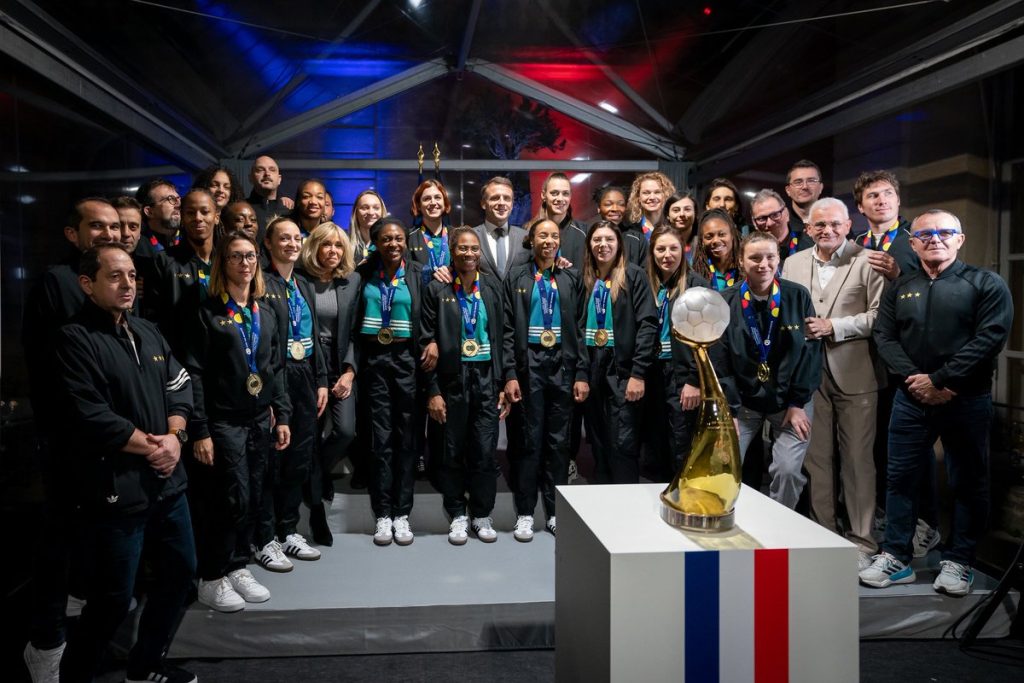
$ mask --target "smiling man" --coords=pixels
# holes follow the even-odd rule
[[[793,255],[783,266],[782,276],[808,287],[816,315],[805,320],[805,336],[823,341],[823,370],[820,385],[815,393],[811,436],[803,467],[808,471],[811,518],[835,533],[840,533],[838,501],[841,492],[846,519],[845,537],[859,547],[859,570],[868,567],[878,547],[871,534],[875,500],[875,469],[873,455],[879,387],[886,385],[885,373],[871,348],[870,340],[886,280],[871,268],[865,249],[846,239],[852,225],[846,205],[834,198],[822,198],[810,206],[808,231],[814,238],[815,248]],[[840,471],[838,492],[835,485],[835,469]]]
[[[818,200],[822,193],[823,185],[820,168],[813,162],[806,159],[801,159],[793,164],[787,174],[785,190],[792,203],[788,225],[790,231],[798,233],[803,231],[810,220],[810,206]]]
[[[881,550],[870,567],[860,572],[861,583],[878,588],[915,581],[915,572],[910,566],[915,525],[916,497],[937,437],[943,441],[944,458],[954,499],[952,531],[942,551],[941,569],[932,586],[937,592],[961,596],[971,592],[975,547],[986,528],[989,505],[989,439],[993,412],[991,387],[997,356],[1006,343],[1013,317],[1012,299],[1005,283],[995,273],[967,265],[956,257],[966,238],[958,218],[945,210],[931,209],[919,216],[912,225],[910,243],[922,267],[900,278],[885,292],[874,331],[878,352],[890,371],[903,380],[894,400],[889,430],[889,461],[887,473],[887,524]]]
[[[277,163],[272,157],[264,155],[254,159],[250,172],[250,178],[253,188],[247,200],[255,211],[259,226],[257,238],[257,244],[263,244],[266,228],[273,216],[283,216],[289,214],[294,206],[294,201],[287,197],[279,197],[279,191],[283,178]]]
[[[530,260],[530,252],[522,245],[527,233],[522,227],[509,225],[509,219],[513,206],[514,191],[512,183],[508,178],[497,176],[490,179],[481,189],[481,207],[485,213],[484,223],[474,228],[480,238],[484,254],[479,267],[481,272],[493,275],[502,281],[513,265],[519,265]]]
[[[895,175],[889,171],[879,170],[861,173],[855,183],[853,192],[857,207],[867,220],[870,229],[852,239],[869,251],[868,257],[874,269],[891,282],[902,274],[918,269],[918,259],[910,245],[909,224],[899,216],[900,202],[900,184]]]

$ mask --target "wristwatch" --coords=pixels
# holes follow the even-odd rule
[[[175,435],[178,440],[180,444],[185,445],[188,441],[188,432],[184,429],[173,429],[168,433]]]

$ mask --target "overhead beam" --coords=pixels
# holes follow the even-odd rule
[[[473,0],[465,30],[456,66],[456,71],[461,72],[465,70],[466,64],[473,40],[482,4],[482,0]]]
[[[171,165],[122,169],[75,171],[11,172],[0,172],[0,182],[53,183],[86,182],[95,181],[116,181],[162,177],[184,173],[184,169]]]
[[[780,112],[762,117],[755,127],[727,132],[719,138],[715,148],[724,149],[768,130],[770,134],[777,134],[813,119],[840,109],[877,92],[881,92],[900,81],[946,62],[961,54],[981,47],[1024,25],[1019,11],[1024,0],[1002,0],[983,8],[959,21],[926,36],[912,44],[883,56],[854,75],[801,98],[798,103]]]
[[[231,146],[230,153],[240,158],[250,156],[314,129],[442,76],[448,73],[448,67],[442,59],[436,59],[416,66],[343,96],[256,133]]]
[[[887,89],[876,97],[848,107],[831,115],[784,134],[767,131],[741,143],[697,160],[701,180],[742,170],[758,162],[790,151],[804,145],[852,128],[950,91],[1024,62],[1024,36],[1020,36],[897,87]]]
[[[493,159],[442,159],[441,170],[457,172],[466,171],[550,171],[554,170],[584,172],[641,172],[659,170],[659,164],[657,159],[643,160],[506,160]],[[281,171],[294,170],[326,171],[337,170],[412,171],[418,171],[418,161],[414,159],[299,159],[277,158]]]
[[[0,51],[51,81],[69,93],[114,119],[145,140],[189,168],[200,168],[215,162],[218,157],[216,151],[197,143],[130,97],[53,45],[44,40],[6,14],[0,13]]]
[[[685,151],[672,140],[635,125],[619,117],[497,65],[483,60],[470,60],[469,67],[472,72],[506,89],[542,103],[551,108],[597,129],[619,138],[662,159],[681,159]]]
[[[240,126],[240,131],[248,131],[263,121],[268,112],[299,86],[307,80],[308,74],[299,66],[288,82],[282,87],[274,91],[274,95],[259,106]],[[323,59],[330,55],[334,48],[346,41],[363,23],[366,19],[379,4],[381,0],[368,0],[360,11],[317,57],[318,60]]]
[[[585,45],[571,28],[551,5],[550,0],[541,0],[540,5],[550,20],[573,45],[577,47],[586,58],[595,65],[612,84],[657,124],[667,132],[671,133],[673,126],[669,121],[630,86],[591,49]]]

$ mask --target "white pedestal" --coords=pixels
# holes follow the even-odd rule
[[[736,528],[721,534],[685,533],[666,524],[658,516],[660,484],[604,486],[568,486],[558,487],[556,563],[556,672],[558,681],[720,681],[728,683],[782,681],[859,681],[857,554],[854,545],[744,485],[736,506]]]

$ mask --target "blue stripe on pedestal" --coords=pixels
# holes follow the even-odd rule
[[[719,641],[719,553],[715,551],[687,552],[685,556],[684,630],[685,634],[684,655],[685,672],[684,679],[687,683],[718,683],[720,674]]]

